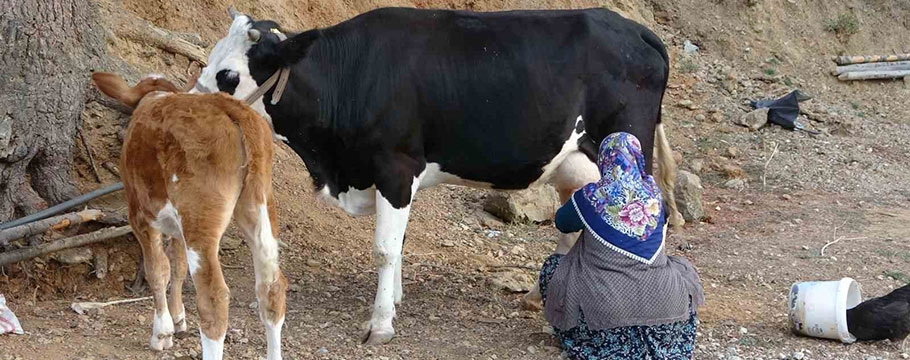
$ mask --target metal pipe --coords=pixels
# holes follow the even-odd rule
[[[94,199],[122,189],[124,188],[123,183],[121,182],[99,189],[80,196],[27,216],[0,224],[0,230],[9,228],[36,221],[41,220],[85,203]]]

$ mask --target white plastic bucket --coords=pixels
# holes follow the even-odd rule
[[[846,318],[846,311],[862,302],[861,292],[859,284],[851,278],[844,278],[836,281],[816,281],[796,283],[792,285],[788,296],[789,318],[793,331],[799,334],[815,337],[839,340],[844,343],[852,343],[856,341],[855,337],[849,333]]]

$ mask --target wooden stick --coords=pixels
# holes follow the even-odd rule
[[[96,278],[100,279],[104,279],[108,272],[108,248],[96,248],[93,252],[93,263],[94,271]]]
[[[851,72],[844,73],[839,75],[838,79],[842,81],[864,80],[883,79],[887,79],[902,78],[910,75],[910,70],[895,70],[893,71],[873,71]]]
[[[115,29],[116,36],[128,39],[148,45],[157,47],[172,53],[182,55],[192,60],[206,65],[207,56],[205,50],[201,47],[187,41],[180,36],[163,29],[157,27],[143,20],[137,18],[132,21],[123,20]]]
[[[824,252],[827,247],[831,245],[835,244],[843,240],[859,240],[866,239],[866,237],[861,237],[845,239],[843,236],[833,241],[826,243],[822,248],[820,252],[820,256],[824,256]]]
[[[106,302],[79,302],[71,304],[71,309],[75,312],[79,314],[84,314],[86,310],[96,309],[113,305],[130,303],[153,299],[150,295],[149,297],[146,297],[134,299],[128,299]]]
[[[10,264],[54,252],[71,248],[79,247],[99,242],[131,233],[132,231],[131,226],[124,226],[120,227],[112,227],[106,228],[90,233],[62,239],[47,243],[38,246],[20,249],[3,253],[0,253],[0,266],[4,266]]]
[[[895,54],[893,55],[881,55],[859,56],[839,56],[834,58],[834,61],[839,65],[845,65],[865,63],[886,62],[893,62],[910,60],[910,54]]]
[[[118,177],[120,177],[120,175],[119,168],[114,163],[110,162],[104,162],[103,161],[102,166],[103,167],[113,174]]]
[[[65,214],[25,224],[0,231],[0,244],[5,246],[11,240],[18,239],[33,235],[42,233],[50,229],[57,230],[76,224],[97,220],[104,215],[100,210],[87,209],[82,211]]]
[[[883,70],[910,70],[910,61],[898,61],[894,62],[870,63],[856,64],[836,67],[833,75],[838,75],[843,73],[850,72],[869,71],[874,70],[878,71]]]
[[[80,138],[88,156],[88,159],[95,178],[97,183],[101,182],[100,176],[97,169],[91,149],[89,146],[83,131],[80,128],[79,132]]]
[[[776,143],[771,155],[764,165],[762,175],[762,189],[764,190],[766,186],[766,175],[767,169],[770,163],[775,155],[778,152],[779,144],[780,143]]]

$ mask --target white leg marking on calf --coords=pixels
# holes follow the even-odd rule
[[[267,342],[268,346],[267,355],[267,360],[282,360],[281,347],[281,334],[284,321],[284,317],[283,317],[273,325],[268,321],[264,321],[266,329]]]
[[[164,311],[160,312],[156,311],[153,320],[153,331],[150,340],[150,349],[158,351],[170,348],[173,344],[174,324],[171,316],[168,311]]]
[[[176,174],[176,173],[172,175],[171,180],[173,183],[177,183],[179,179],[178,178]]]
[[[278,267],[278,244],[273,235],[267,206],[263,204],[259,206],[259,219],[257,239],[255,240],[254,263],[257,283],[262,282],[274,282]]]
[[[219,360],[223,358],[223,345],[224,339],[223,335],[220,339],[210,339],[200,330],[201,339],[202,347],[202,356],[203,360]]]
[[[395,285],[394,280],[396,268],[401,266],[401,257],[402,247],[410,210],[410,204],[400,209],[395,209],[383,195],[377,190],[376,201],[377,214],[376,229],[373,254],[377,264],[378,280],[377,291],[367,339],[368,344],[379,344],[389,341],[394,335],[394,329],[392,323],[395,314],[394,295]],[[419,185],[419,178],[414,177],[411,188],[411,198],[412,202]]]
[[[201,259],[199,254],[194,250],[188,247],[186,249],[186,258],[189,272],[191,276],[194,275],[196,271],[200,268],[201,264]]]

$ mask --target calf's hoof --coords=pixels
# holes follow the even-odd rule
[[[154,335],[150,338],[150,348],[155,351],[160,351],[164,350],[169,349],[173,346],[173,334],[160,334]]]
[[[363,344],[370,345],[380,345],[385,344],[389,342],[394,338],[395,334],[394,329],[381,329],[377,327],[373,327],[369,322],[367,322],[361,335],[361,340]]]

